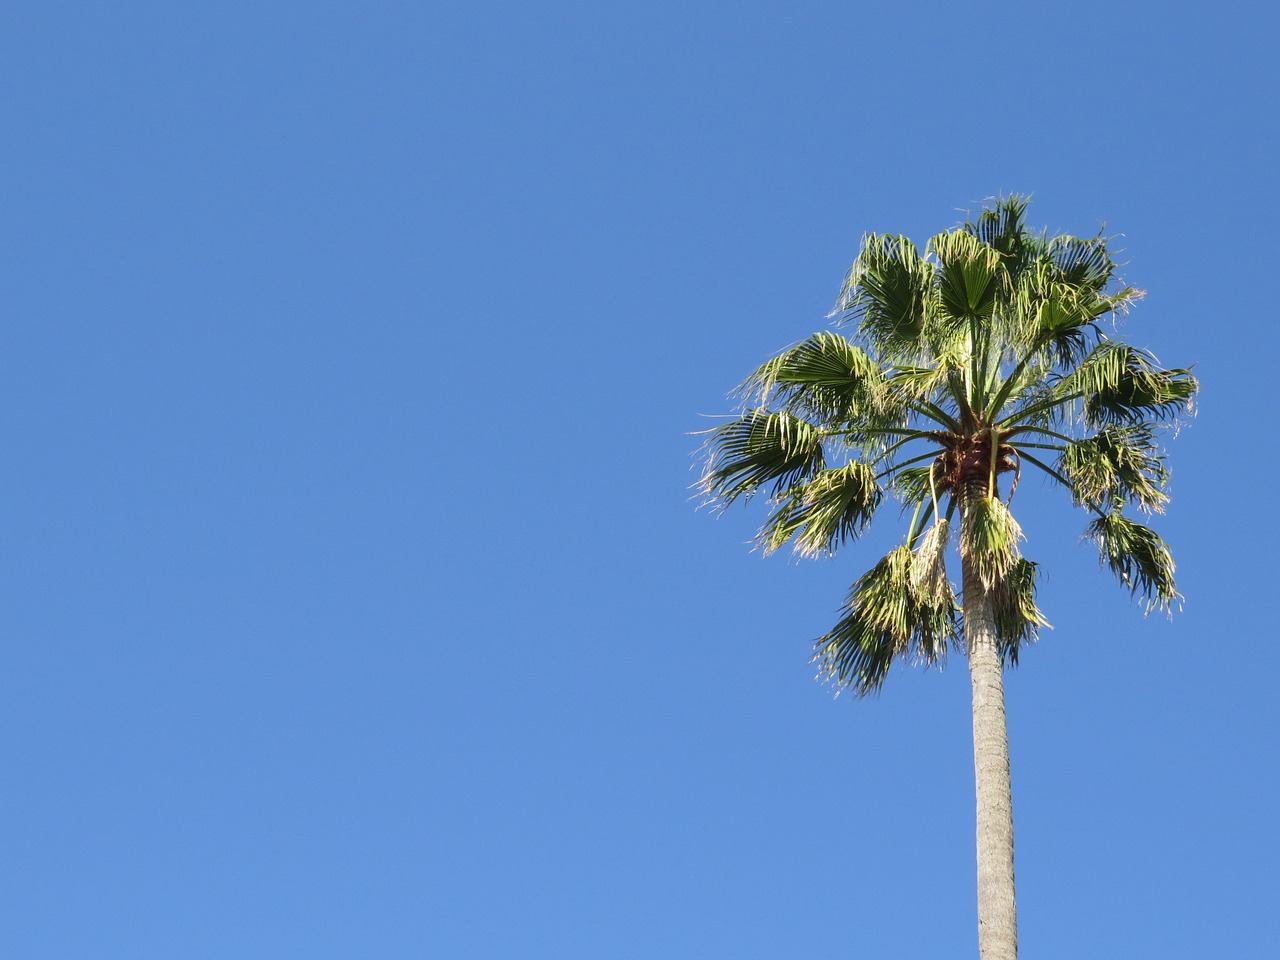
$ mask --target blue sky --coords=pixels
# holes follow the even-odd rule
[[[1277,571],[1265,499],[1247,494],[1274,475],[1266,401],[1278,344],[1271,312],[1278,131],[1273,14],[1248,4],[462,4],[372,3],[40,3],[3,13],[3,344],[0,350],[3,654],[0,669],[4,955],[37,958],[891,958],[975,956],[972,769],[965,667],[895,672],[878,700],[837,699],[812,680],[808,641],[828,628],[846,588],[901,531],[891,509],[870,542],[826,563],[760,557],[746,547],[759,513],[713,517],[690,502],[693,432],[753,365],[821,326],[864,230],[902,232],[924,241],[997,192],[1033,193],[1033,225],[1118,236],[1128,280],[1149,292],[1124,331],[1171,366],[1195,362],[1204,387],[1198,420],[1171,445],[1174,505],[1160,524],[1178,559],[1183,613],[1146,619],[1077,541],[1084,522],[1043,488],[1020,491],[1028,554],[1042,563],[1049,631],[1008,680],[1023,955],[1053,958],[1265,956],[1277,940],[1274,624],[1264,611]]]

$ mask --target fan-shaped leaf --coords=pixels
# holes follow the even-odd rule
[[[887,356],[908,356],[918,351],[926,320],[933,269],[906,237],[869,234],[864,239],[862,249],[850,270],[832,314],[842,321],[856,322],[862,335]]]
[[[964,229],[984,243],[997,250],[1009,267],[1016,268],[1022,260],[1032,239],[1025,231],[1024,216],[1028,203],[1027,197],[1011,196],[997,199],[992,206],[982,211],[976,221],[966,222]]]
[[[950,232],[933,237],[929,246],[938,258],[938,275],[939,301],[945,315],[953,319],[982,319],[991,317],[998,289],[997,275],[1001,265],[1000,253],[968,233]]]
[[[1163,491],[1169,476],[1163,457],[1159,454],[1152,429],[1144,424],[1130,426],[1112,425],[1093,436],[1070,443],[1059,458],[1059,471],[1071,482],[1073,494],[1078,502],[1100,506],[1118,497],[1126,501],[1135,502],[1148,511],[1161,511],[1168,498]]]
[[[1092,521],[1085,535],[1097,544],[1102,561],[1134,595],[1142,597],[1148,612],[1157,608],[1168,610],[1179,598],[1174,581],[1175,565],[1168,547],[1152,529],[1125,517],[1117,509]]]
[[[804,557],[832,553],[840,543],[855,540],[871,520],[883,497],[873,469],[860,461],[852,461],[843,467],[822,471],[802,484],[787,496],[762,529],[758,539],[768,553],[794,538],[795,551]]]
[[[1140,423],[1145,420],[1166,421],[1188,410],[1198,389],[1198,382],[1188,369],[1161,369],[1152,354],[1124,343],[1109,340],[1101,342],[1080,365],[1062,381],[1062,391],[1081,394],[1085,418],[1088,423],[1099,426],[1109,423]]]
[[[990,591],[1004,578],[1019,555],[1018,543],[1023,537],[1021,529],[1005,504],[995,497],[973,497],[963,506],[960,541],[961,555],[969,561],[985,587]]]
[[[1056,277],[1077,290],[1095,294],[1101,293],[1111,280],[1115,270],[1115,264],[1107,249],[1106,240],[1100,236],[1091,238],[1060,236],[1052,239],[1047,246],[1047,258],[1054,265]]]
[[[791,487],[800,480],[821,470],[825,461],[822,431],[810,423],[786,412],[772,412],[756,409],[709,431],[709,455],[701,486],[710,499],[726,505],[741,497],[750,497],[766,486],[776,494]]]
[[[956,634],[955,606],[931,605],[921,600],[913,589],[911,580],[912,554],[904,545],[888,554],[854,585],[848,598],[843,615],[832,630],[815,642],[815,657],[821,677],[862,696],[880,689],[895,658],[910,655],[929,664],[944,658],[948,643]]]
[[[803,415],[810,414],[824,421],[844,422],[861,415],[879,416],[890,398],[885,376],[879,364],[862,349],[838,334],[823,331],[789,349],[760,367],[740,388],[740,392],[764,406],[773,400],[782,408]]]
[[[996,630],[996,642],[1003,661],[1008,665],[1016,667],[1021,645],[1036,641],[1040,626],[1050,626],[1035,602],[1037,564],[1019,556],[1012,564],[1006,575],[998,581],[991,593],[993,614]]]

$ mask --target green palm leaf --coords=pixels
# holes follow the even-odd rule
[[[966,223],[962,229],[999,252],[1006,268],[1012,272],[1017,272],[1029,250],[1034,248],[1035,240],[1026,233],[1024,221],[1028,200],[1022,197],[1013,196],[997,199],[993,205],[979,214],[977,220]]]
[[[833,629],[815,642],[815,660],[819,665],[819,676],[862,696],[877,691],[883,683],[893,662],[908,655],[927,663],[938,663],[945,655],[948,643],[956,634],[954,605],[932,604],[922,599],[914,588],[912,580],[913,554],[903,545],[887,555],[856,583],[851,590],[842,616]]]
[[[1003,662],[1016,667],[1021,646],[1036,641],[1040,627],[1050,625],[1035,603],[1037,564],[1019,556],[1011,565],[1007,573],[996,584],[992,592],[992,607],[995,624],[997,645]]]
[[[821,470],[825,462],[822,431],[812,424],[789,413],[756,409],[709,431],[709,455],[701,483],[702,490],[711,500],[727,505],[740,498],[749,498],[765,487],[777,494]]]
[[[1155,608],[1169,610],[1174,602],[1180,599],[1174,581],[1175,565],[1168,547],[1152,529],[1125,517],[1117,509],[1094,520],[1087,529],[1086,536],[1098,545],[1102,563],[1117,575],[1123,585],[1144,601],[1148,612]]]
[[[850,270],[831,315],[840,321],[857,323],[860,334],[880,352],[896,356],[911,355],[918,350],[925,325],[934,270],[906,237],[867,234],[862,249]]]
[[[1023,538],[1021,529],[1006,505],[996,497],[976,497],[964,510],[961,526],[960,547],[962,557],[971,563],[984,586],[990,590],[1003,581],[1019,554],[1018,542]]]
[[[946,318],[953,320],[991,318],[998,290],[997,276],[1001,266],[1001,254],[972,235],[964,232],[951,232],[936,236],[930,240],[930,248],[938,260],[938,279],[939,301]]]
[[[1097,426],[1113,423],[1140,423],[1147,420],[1162,422],[1173,419],[1190,408],[1191,401],[1198,389],[1198,383],[1188,368],[1164,370],[1150,353],[1120,342],[1103,340],[1077,368],[1061,381],[1061,394],[1081,396],[1086,423]]]
[[[839,544],[855,540],[871,520],[883,497],[883,492],[871,467],[859,461],[852,461],[842,467],[820,472],[788,494],[761,530],[758,540],[768,553],[794,539],[795,551],[802,556],[815,556],[832,553]]]
[[[1116,498],[1136,503],[1145,510],[1160,512],[1169,499],[1163,490],[1168,480],[1168,472],[1155,441],[1154,431],[1146,424],[1109,426],[1095,435],[1068,444],[1059,459],[1059,470],[1070,482],[1073,494],[1078,502],[1102,506]]]
[[[1045,252],[1048,261],[1053,264],[1056,276],[1074,288],[1097,295],[1102,293],[1113,279],[1115,264],[1108,251],[1105,239],[1100,236],[1085,239],[1067,236],[1053,238],[1048,244]]]
[[[823,331],[789,349],[760,367],[738,388],[743,395],[763,406],[773,401],[782,409],[831,421],[847,421],[859,415],[876,416],[883,411],[889,399],[885,376],[879,364],[861,348],[838,334]]]

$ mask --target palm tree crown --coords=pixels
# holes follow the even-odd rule
[[[1035,603],[1036,564],[1020,556],[1021,531],[1008,506],[1024,469],[1040,470],[1092,516],[1085,533],[1099,548],[1102,561],[1149,609],[1168,608],[1177,598],[1171,553],[1155,532],[1125,512],[1131,506],[1146,514],[1163,510],[1168,477],[1158,433],[1188,412],[1199,385],[1189,369],[1163,369],[1151,354],[1113,337],[1114,322],[1142,293],[1118,282],[1106,239],[1030,233],[1024,224],[1025,198],[1000,199],[960,227],[933,237],[922,252],[904,236],[868,234],[844,284],[832,316],[855,331],[852,337],[822,331],[766,362],[741,385],[742,413],[709,431],[701,488],[711,502],[726,505],[764,493],[770,509],[757,540],[769,552],[789,543],[802,555],[822,555],[858,538],[888,494],[913,512],[904,541],[854,583],[838,623],[815,643],[822,675],[860,695],[878,690],[896,658],[937,662],[963,633],[964,615],[945,569],[946,548],[954,525],[966,581],[980,583],[1001,661],[1010,665],[1045,622]]]

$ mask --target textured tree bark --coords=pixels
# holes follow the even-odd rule
[[[972,709],[977,815],[977,869],[980,960],[1017,960],[1017,926],[1014,875],[1013,827],[1010,771],[1001,664],[995,641],[995,630],[991,597],[967,561],[963,566],[964,625],[972,687]]]

